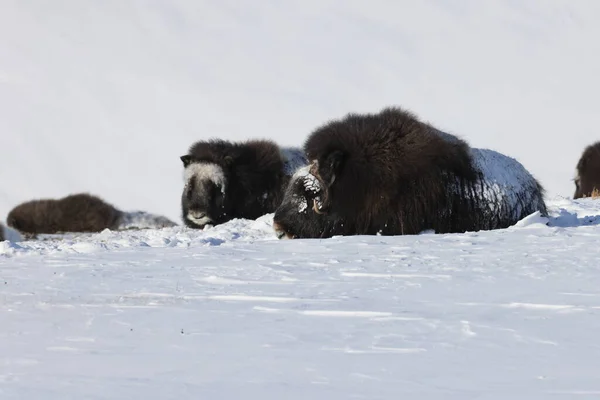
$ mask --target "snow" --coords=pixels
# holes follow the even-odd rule
[[[152,399],[200,398],[295,399],[387,399],[397,397],[426,399],[505,398],[549,399],[593,398],[600,394],[597,333],[600,328],[600,303],[597,238],[600,233],[600,201],[557,198],[549,202],[551,226],[536,223],[535,215],[525,226],[486,232],[440,235],[338,237],[324,240],[277,240],[271,228],[272,214],[254,221],[236,220],[202,231],[182,227],[47,237],[42,240],[0,244],[0,394],[3,399],[137,398]]]

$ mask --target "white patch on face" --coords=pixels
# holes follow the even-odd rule
[[[213,163],[206,163],[192,163],[187,166],[184,171],[184,179],[187,185],[190,180],[193,179],[200,181],[210,180],[217,186],[220,188],[222,193],[225,194],[226,180],[223,169],[219,166]]]

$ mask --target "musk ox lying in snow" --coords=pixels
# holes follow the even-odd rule
[[[288,182],[294,171],[307,163],[303,153],[300,149],[282,148],[268,140],[254,140],[238,143],[215,139],[207,141],[198,141],[190,147],[188,154],[180,157],[184,167],[184,179],[185,183],[181,198],[182,218],[187,227],[202,229],[208,225],[217,225],[235,218],[254,219],[274,211],[281,201]]]
[[[586,147],[583,152],[576,166],[576,176],[574,180],[576,188],[573,198],[575,199],[600,195],[600,142],[596,142]]]
[[[340,120],[332,121],[315,130],[308,138],[304,148],[310,164],[295,173],[286,191],[284,199],[274,214],[274,228],[279,238],[324,238],[336,235],[374,234],[389,235],[416,234],[431,229],[438,233],[450,233],[505,228],[537,210],[547,216],[543,188],[518,161],[491,150],[473,149],[464,141],[418,120],[416,116],[399,108],[387,108],[376,114],[350,114]]]
[[[12,209],[7,218],[7,224],[22,233],[31,235],[73,232],[99,232],[107,228],[113,230],[159,228],[176,226],[175,223],[164,217],[140,211],[126,212],[118,209],[96,196],[85,193],[77,193],[58,199],[42,199],[25,202]]]

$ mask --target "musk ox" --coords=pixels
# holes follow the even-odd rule
[[[86,193],[77,193],[58,199],[42,199],[25,202],[12,209],[7,218],[7,224],[22,233],[31,235],[73,232],[99,232],[105,229],[117,230],[172,227],[177,225],[164,217],[151,214],[141,211],[126,212],[118,209],[96,196]]]
[[[272,213],[282,200],[283,193],[291,176],[296,169],[307,163],[302,150],[291,148],[281,148],[270,140],[253,140],[236,143],[215,139],[207,141],[198,141],[190,147],[188,154],[180,157],[184,167],[184,186],[181,198],[182,219],[189,228],[202,229],[206,226],[221,224],[235,218],[255,219],[265,214]]]
[[[537,210],[547,216],[544,200],[544,189],[518,161],[491,150],[470,148],[465,141],[422,122],[413,114],[399,108],[387,108],[376,114],[350,114],[340,120],[334,120],[318,128],[307,138],[304,148],[309,164],[295,173],[286,189],[284,199],[274,214],[274,228],[279,238],[324,238],[336,235],[376,234],[387,235],[417,234],[431,229],[438,233],[450,233],[505,228]]]
[[[584,150],[576,166],[576,176],[574,180],[576,188],[574,195],[574,199],[589,197],[597,197],[600,193],[600,141],[587,146]]]

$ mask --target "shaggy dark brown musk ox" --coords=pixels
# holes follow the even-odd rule
[[[235,218],[255,219],[263,215],[273,212],[280,203],[290,177],[299,166],[306,165],[306,159],[301,149],[281,148],[273,142],[266,140],[252,140],[236,143],[223,140],[213,139],[208,141],[199,141],[191,146],[187,155],[181,156],[184,167],[184,179],[185,183],[181,198],[182,218],[187,227],[202,229],[206,226],[221,224]]]
[[[41,199],[25,202],[12,209],[8,215],[7,220],[8,225],[21,232],[28,235],[63,233],[70,232],[99,232],[105,229],[116,230],[152,228],[172,227],[177,225],[164,217],[151,214],[141,211],[126,212],[118,209],[96,196],[85,193],[77,193],[58,199]]]
[[[518,161],[491,150],[471,149],[466,142],[418,120],[416,116],[399,108],[388,108],[376,114],[349,114],[343,119],[330,122],[314,131],[307,140],[304,148],[310,164],[296,173],[287,188],[284,200],[274,214],[274,228],[279,238],[323,238],[338,235],[374,234],[389,235],[416,234],[430,229],[438,233],[450,233],[504,228],[537,211],[547,216],[543,188]]]
[[[600,193],[600,142],[596,142],[586,147],[583,152],[576,166],[576,176],[574,180],[576,188],[574,195],[574,199],[589,197],[597,197]]]

